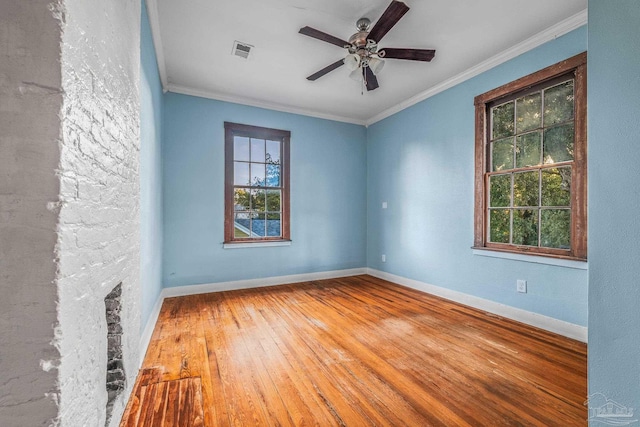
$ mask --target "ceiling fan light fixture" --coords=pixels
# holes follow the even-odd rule
[[[374,75],[378,75],[379,72],[383,69],[385,61],[374,56],[368,60],[368,67],[370,68]]]
[[[360,56],[354,53],[348,55],[344,58],[344,62],[348,69],[352,71],[358,69],[360,65],[360,60],[361,62]]]
[[[349,75],[349,76],[352,80],[360,82],[363,80],[363,76],[362,71],[360,68],[355,68]]]

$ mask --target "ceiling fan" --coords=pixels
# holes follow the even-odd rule
[[[298,33],[333,44],[348,50],[348,55],[307,77],[312,82],[345,64],[351,71],[350,77],[364,82],[368,91],[374,90],[379,87],[376,76],[381,70],[384,64],[383,58],[392,59],[399,59],[430,62],[436,53],[434,49],[386,48],[379,48],[378,43],[387,33],[408,11],[409,7],[402,1],[393,0],[370,31],[371,21],[367,18],[360,18],[356,24],[358,31],[346,41],[310,27],[306,26],[300,29]]]

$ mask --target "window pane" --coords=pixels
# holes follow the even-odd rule
[[[249,138],[245,137],[241,137],[235,136],[234,139],[234,160],[248,161],[250,160],[249,155]]]
[[[281,227],[280,214],[275,213],[267,214],[267,218],[266,235],[269,237],[277,237],[281,236]]]
[[[538,209],[533,210],[513,210],[513,238],[512,243],[517,245],[536,246],[538,245]]]
[[[266,186],[271,187],[280,187],[280,166],[273,164],[266,164]]]
[[[508,250],[517,253],[573,259],[586,259],[587,239],[587,161],[586,115],[587,105],[586,83],[587,52],[565,61],[487,91],[475,97],[475,166],[474,245],[494,250]],[[568,245],[569,249],[559,249]]]
[[[266,205],[266,195],[264,190],[260,190],[252,189],[251,192],[251,211],[264,212]]]
[[[234,191],[234,211],[245,211],[250,209],[250,194],[249,190],[240,188],[236,188]]]
[[[258,186],[265,186],[265,163],[251,163],[251,185]]]
[[[517,133],[523,132],[541,127],[542,113],[541,93],[539,92],[517,99],[516,104],[516,115]]]
[[[566,82],[545,90],[544,100],[545,102],[544,121],[545,127],[555,124],[565,122],[573,118],[574,108],[574,100],[573,81]]]
[[[570,249],[570,241],[571,213],[569,209],[557,210],[553,209],[545,210],[547,209],[541,211],[541,246],[546,247],[553,248]]]
[[[504,175],[494,175],[490,177],[490,207],[509,207],[511,198],[511,174]]]
[[[534,132],[521,135],[516,138],[516,167],[526,167],[539,165],[541,162],[541,154],[542,132]]]
[[[265,140],[261,139],[255,139],[251,138],[251,162],[265,162]]]
[[[539,171],[534,171],[532,172],[514,173],[514,188],[513,192],[514,206],[539,206]]]
[[[489,241],[496,243],[509,243],[510,231],[510,209],[491,209],[489,212],[490,217],[489,226]]]
[[[289,164],[288,160],[290,147],[290,131],[265,128],[229,122],[225,122],[225,160],[225,174],[230,180],[225,179],[226,194],[224,202],[224,236],[225,242],[272,239],[290,238],[289,208],[283,209],[289,206],[289,191],[285,186],[289,180]]]
[[[570,206],[571,202],[571,168],[569,167],[562,168],[544,169],[542,172],[542,206]]]
[[[251,232],[257,236],[254,237],[262,237],[266,236],[265,231],[265,213],[256,214],[258,213],[252,213],[251,226]]]
[[[250,237],[249,226],[250,228],[250,221],[248,213],[236,213],[234,220],[234,237]]]
[[[512,136],[514,133],[514,103],[512,100],[511,102],[492,108],[492,139],[496,139],[508,136]]]
[[[266,207],[267,211],[272,212],[279,212],[281,209],[281,194],[280,190],[266,190]]]
[[[249,163],[239,162],[234,162],[234,185],[250,185],[249,172]]]
[[[268,140],[266,142],[266,163],[280,164],[280,141]]]
[[[512,137],[499,140],[492,142],[492,171],[498,171],[506,169],[512,169],[514,161],[513,158],[513,138]]]
[[[544,139],[544,163],[547,164],[573,160],[574,144],[574,124],[552,127],[545,130]]]

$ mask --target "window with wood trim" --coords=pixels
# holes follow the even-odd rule
[[[290,241],[289,220],[289,154],[290,132],[282,130],[225,122],[225,243],[243,243],[273,241]]]
[[[586,52],[476,97],[475,178],[475,228],[474,248],[583,260],[587,259],[587,118],[586,63]]]

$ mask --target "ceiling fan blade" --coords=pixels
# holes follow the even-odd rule
[[[375,90],[379,87],[378,82],[376,77],[372,71],[369,67],[364,67],[363,70],[363,75],[366,82],[367,91]]]
[[[305,26],[299,30],[299,33],[304,35],[324,41],[333,44],[342,48],[349,45],[349,43],[343,40],[323,32],[315,29],[308,26]]]
[[[344,65],[344,61],[345,60],[341,59],[337,61],[324,68],[313,74],[307,77],[307,80],[313,81],[338,68],[343,65]]]
[[[410,8],[402,1],[393,0],[371,30],[368,36],[368,39],[372,39],[379,42],[387,33],[402,17]]]
[[[381,55],[381,57],[385,58],[409,60],[420,61],[431,61],[434,57],[436,51],[432,49],[420,49],[398,48],[385,48],[379,50],[380,53],[384,51],[384,55]]]

